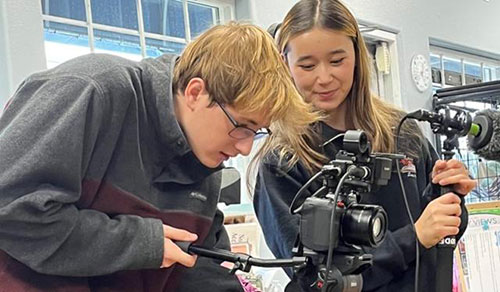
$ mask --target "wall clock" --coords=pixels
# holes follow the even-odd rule
[[[415,85],[420,92],[423,92],[427,90],[431,84],[432,81],[431,76],[431,72],[429,64],[427,58],[420,54],[417,54],[412,58],[411,63],[411,73],[412,79]]]

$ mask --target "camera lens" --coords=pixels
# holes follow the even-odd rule
[[[374,219],[374,221],[372,229],[372,234],[375,238],[376,237],[380,234],[382,226],[382,223],[380,218],[378,217]]]
[[[342,219],[341,226],[343,240],[347,243],[351,244],[375,247],[384,239],[387,227],[387,215],[382,207],[374,205],[352,204],[347,209]]]

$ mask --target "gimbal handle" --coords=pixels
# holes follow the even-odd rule
[[[232,275],[238,270],[245,272],[249,272],[252,266],[269,267],[289,267],[302,266],[306,264],[308,260],[307,257],[293,257],[290,259],[265,259],[255,258],[249,255],[241,253],[234,253],[226,250],[214,248],[210,249],[192,244],[191,242],[179,241],[174,242],[185,252],[193,255],[194,254],[205,257],[226,261],[234,263],[233,268],[229,271]]]

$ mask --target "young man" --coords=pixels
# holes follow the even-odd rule
[[[255,137],[271,134],[270,127],[279,131],[286,129],[290,136],[300,136],[317,117],[301,99],[277,50],[266,32],[252,25],[233,23],[214,27],[189,44],[181,56],[165,55],[156,59],[147,59],[138,63],[107,55],[89,55],[74,59],[53,69],[32,75],[20,86],[0,119],[0,291],[226,291],[241,290],[240,284],[214,261],[196,258],[181,251],[174,241],[190,241],[210,247],[227,247],[228,240],[222,225],[222,215],[216,208],[220,187],[220,169],[223,161],[239,154],[248,155]]]

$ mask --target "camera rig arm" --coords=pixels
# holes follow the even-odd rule
[[[308,260],[306,257],[299,256],[293,257],[290,259],[267,259],[255,258],[247,254],[239,253],[234,253],[227,250],[212,248],[211,249],[196,245],[194,245],[190,242],[177,241],[176,243],[184,252],[201,256],[234,263],[233,268],[229,271],[232,275],[238,270],[245,272],[249,272],[252,266],[257,266],[270,268],[271,267],[300,267],[306,265]]]

